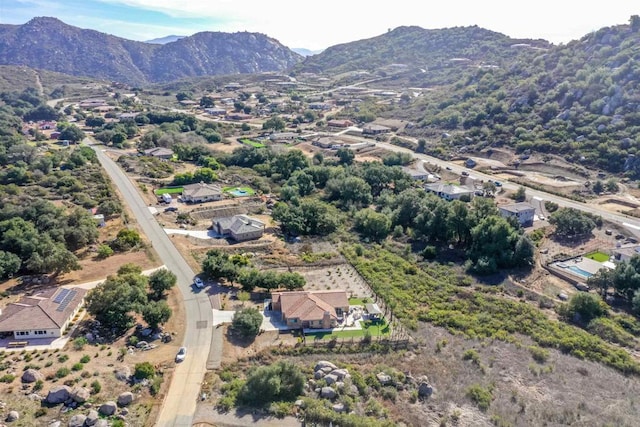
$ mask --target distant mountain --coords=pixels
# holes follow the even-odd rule
[[[429,69],[442,66],[452,61],[465,62],[473,64],[496,64],[516,56],[523,49],[513,49],[513,45],[528,46],[534,48],[549,48],[552,44],[543,40],[533,40],[513,39],[505,35],[475,26],[438,29],[426,29],[415,26],[403,26],[376,37],[333,46],[326,49],[319,54],[308,57],[295,68],[299,71],[308,72],[321,72],[333,74],[358,70],[367,70],[371,71],[394,64],[423,69]]]
[[[187,36],[170,35],[163,37],[159,38],[155,38],[150,40],[145,41],[145,43],[156,44],[165,44],[176,41],[185,37]]]
[[[285,70],[299,62],[303,58],[277,41],[262,34],[243,32],[234,33],[202,32],[165,44],[156,44],[134,41],[91,30],[70,26],[55,18],[37,17],[22,25],[0,25],[0,65],[25,65],[33,68],[44,69],[80,76],[114,80],[135,85],[176,80],[187,77],[207,75],[268,72]]]
[[[315,55],[320,53],[324,50],[312,50],[304,48],[292,48],[293,51],[301,55],[306,57],[307,56]]]

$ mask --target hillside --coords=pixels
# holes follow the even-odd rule
[[[518,56],[524,49],[513,49],[512,45],[524,45],[545,49],[551,47],[548,42],[541,40],[525,40],[513,39],[502,34],[477,27],[459,27],[440,29],[425,29],[411,25],[410,27],[400,27],[379,36],[329,47],[321,53],[307,58],[296,67],[296,71],[334,74],[358,70],[374,71],[380,68],[394,64],[413,69],[421,69],[425,72],[445,67],[453,62],[471,65],[499,65]]]
[[[180,79],[186,77],[215,74],[252,73],[283,70],[298,62],[302,57],[268,36],[255,33],[222,33],[204,32],[162,45],[128,40],[99,32],[70,26],[55,18],[39,17],[31,20],[23,25],[0,25],[0,65],[25,65],[30,67],[67,73],[72,75],[113,80],[136,85]]]

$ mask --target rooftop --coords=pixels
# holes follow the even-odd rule
[[[322,319],[325,313],[329,313],[330,317],[336,319],[338,318],[335,307],[349,307],[346,291],[342,290],[331,290],[329,291],[302,291],[280,292],[273,292],[272,297],[274,301],[279,301],[280,303],[283,315],[289,318],[297,318],[303,321],[308,321]]]
[[[517,213],[526,211],[535,210],[533,206],[529,204],[524,202],[519,202],[521,203],[516,203],[507,205],[499,206],[499,209],[509,212],[513,213]]]

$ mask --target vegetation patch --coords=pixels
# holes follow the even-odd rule
[[[264,143],[247,138],[243,138],[239,140],[241,143],[249,146],[255,148],[262,148],[267,146]]]
[[[161,196],[159,195],[168,194],[180,194],[182,193],[184,188],[181,186],[177,186],[179,187],[165,187],[155,190],[155,194]]]
[[[419,321],[426,321],[446,328],[455,333],[461,333],[471,338],[493,338],[508,341],[516,341],[515,333],[528,336],[540,346],[554,348],[577,357],[602,363],[625,373],[640,374],[640,364],[625,350],[610,344],[601,338],[573,325],[549,319],[541,310],[525,302],[515,301],[492,294],[495,288],[471,288],[456,285],[457,276],[448,267],[435,264],[423,264],[420,269],[410,268],[416,265],[380,246],[360,251],[360,257],[352,247],[344,249],[344,255],[368,282],[376,293],[384,299],[388,306],[394,307],[394,314],[411,328],[416,329]]]
[[[610,257],[609,255],[603,252],[596,251],[591,253],[584,255],[585,257],[602,263],[608,261],[609,261]]]

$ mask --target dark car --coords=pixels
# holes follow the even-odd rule
[[[178,210],[178,208],[176,207],[168,207],[163,210],[166,212],[177,212]]]

